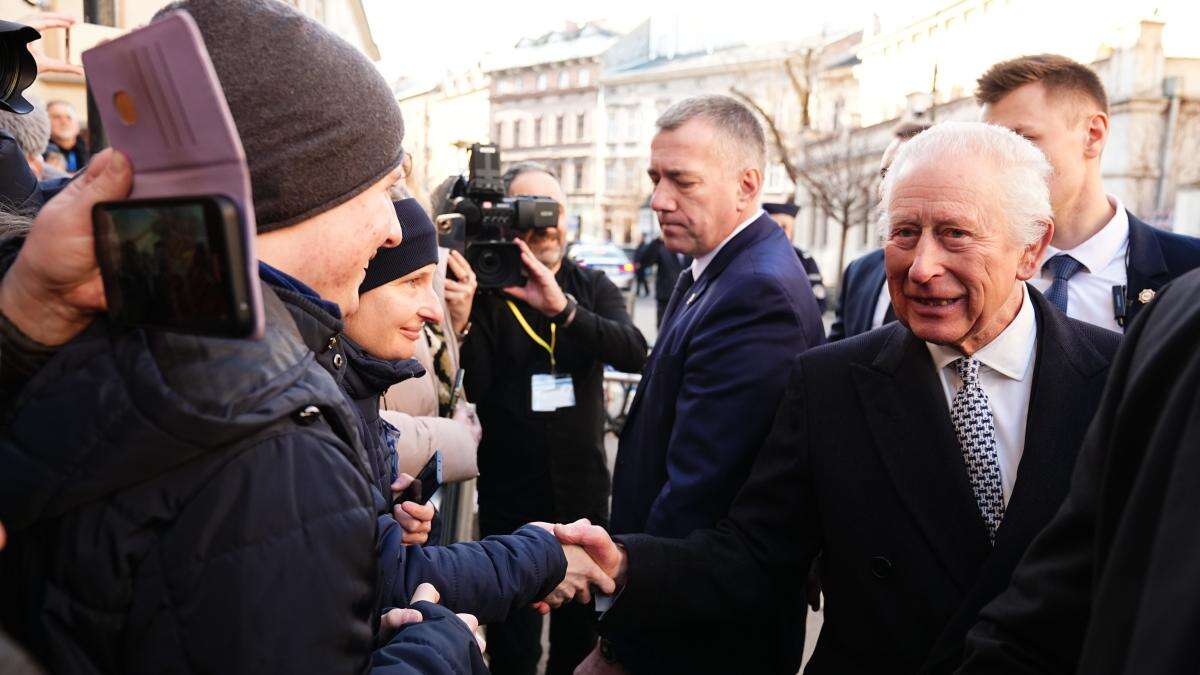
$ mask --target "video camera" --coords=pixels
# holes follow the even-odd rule
[[[551,198],[530,196],[505,197],[499,149],[494,145],[477,143],[471,146],[468,179],[459,177],[449,194],[453,212],[438,217],[439,245],[461,251],[474,271],[480,289],[493,289],[524,285],[526,281],[519,249],[512,241],[520,232],[557,226],[561,206]]]
[[[32,105],[23,97],[23,93],[35,80],[37,73],[36,61],[28,48],[28,43],[40,39],[40,33],[33,28],[21,24],[0,20],[0,109],[17,114],[26,114],[32,110]]]

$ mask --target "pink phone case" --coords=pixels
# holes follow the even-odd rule
[[[249,172],[241,142],[201,35],[191,15],[180,11],[85,52],[81,56],[87,75],[87,81],[111,146],[128,156],[135,170],[131,198],[141,199],[219,194],[231,199],[241,211],[249,298],[255,323],[252,339],[262,337],[264,318],[254,242],[256,229]]]

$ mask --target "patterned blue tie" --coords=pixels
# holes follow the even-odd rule
[[[971,357],[957,359],[954,363],[957,372],[962,381],[962,386],[953,398],[951,416],[967,470],[969,481],[988,532],[989,541],[994,544],[996,533],[1004,516],[1003,488],[998,459],[995,427],[987,396],[979,382],[979,362]]]
[[[1044,295],[1066,315],[1068,309],[1068,286],[1070,278],[1083,268],[1083,264],[1068,254],[1057,254],[1046,261],[1043,268],[1051,271],[1055,280]]]

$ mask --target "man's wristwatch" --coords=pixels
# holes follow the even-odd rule
[[[573,319],[579,305],[573,295],[569,293],[564,293],[567,302],[563,310],[550,318],[551,322],[562,327],[569,326]]]

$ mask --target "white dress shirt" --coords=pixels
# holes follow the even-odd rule
[[[691,269],[693,276],[693,281],[699,280],[702,273],[723,247],[753,222],[765,213],[762,209],[760,209],[737,227],[711,251],[709,253],[693,258],[691,265]]]
[[[1069,254],[1084,266],[1068,281],[1068,316],[1120,333],[1124,330],[1117,322],[1114,314],[1112,287],[1118,285],[1124,286],[1127,282],[1126,255],[1128,250],[1129,230],[1128,214],[1118,197],[1108,194],[1108,201],[1115,209],[1115,215],[1101,230],[1075,248],[1064,251],[1049,245],[1040,266],[1059,252]],[[1044,294],[1054,282],[1052,270],[1044,268],[1028,282]]]
[[[891,299],[888,284],[885,278],[878,296],[870,327],[873,329],[882,326],[886,317],[887,312],[891,305]]]
[[[1002,481],[1003,501],[1006,506],[1011,496],[1024,446],[1028,411],[1031,393],[1037,338],[1037,325],[1031,301],[1022,284],[1022,306],[1014,320],[993,340],[975,353],[974,358],[980,363],[979,382],[988,399],[996,433],[996,446]],[[964,355],[953,348],[926,342],[938,373],[949,408],[953,408],[953,399],[962,384],[953,363]]]

